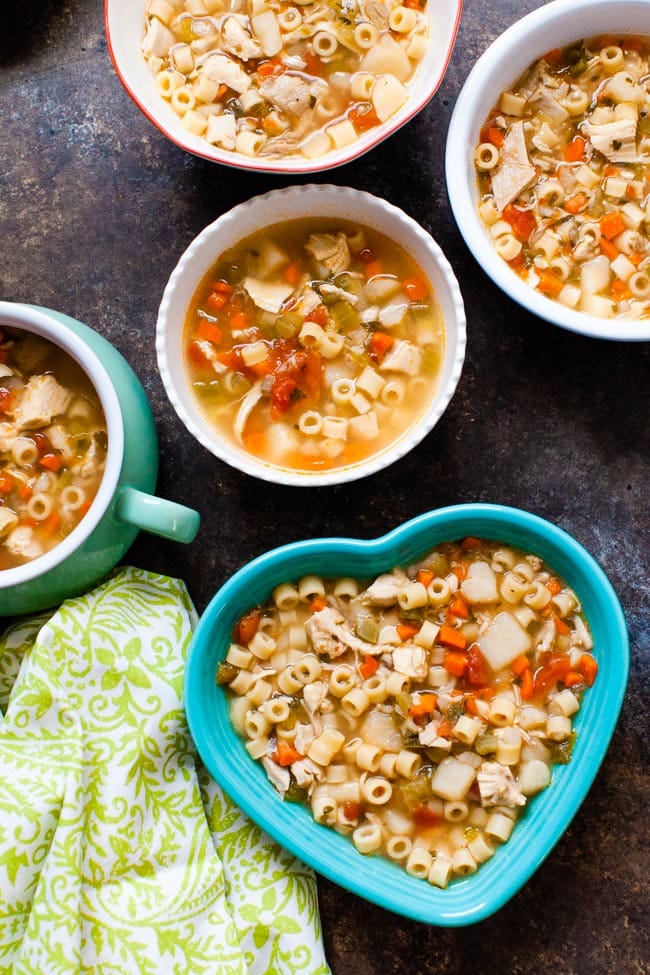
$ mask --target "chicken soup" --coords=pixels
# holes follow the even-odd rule
[[[334,3],[274,0],[266,4],[223,0],[150,0],[142,49],[161,95],[181,118],[184,127],[210,144],[251,157],[273,158],[295,156],[312,159],[354,142],[360,134],[387,121],[409,98],[408,83],[428,48],[428,22],[424,10],[425,0],[342,0]]]
[[[650,38],[632,36],[596,37],[545,53],[500,100],[484,124],[475,156],[480,192],[479,212],[498,254],[535,289],[566,306],[601,318],[648,319],[650,310]]]
[[[266,462],[286,469],[320,471],[352,465],[390,445],[416,423],[428,406],[439,380],[444,351],[444,331],[441,313],[430,284],[414,261],[390,240],[373,230],[337,220],[311,219],[286,222],[251,236],[221,256],[196,292],[187,315],[183,340],[189,382],[204,414],[223,438]]]
[[[80,366],[63,350],[45,338],[17,330],[0,330],[0,570],[10,569],[28,562],[50,550],[76,527],[88,510],[99,487],[105,466],[107,443],[105,418],[97,394]]]
[[[318,822],[349,836],[359,853],[384,855],[438,888],[474,871],[508,840],[518,817],[533,796],[551,785],[554,764],[569,763],[576,736],[573,725],[583,694],[595,681],[598,669],[591,638],[576,592],[537,556],[497,542],[471,538],[440,545],[416,564],[386,572],[368,583],[345,577],[331,580],[312,575],[277,586],[267,604],[253,608],[237,622],[225,660],[219,665],[217,680],[230,694],[230,716],[250,755],[260,763],[284,800],[304,802]]]

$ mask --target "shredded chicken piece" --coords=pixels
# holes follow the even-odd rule
[[[427,676],[428,670],[428,655],[424,649],[415,645],[410,644],[398,647],[393,652],[392,658],[393,666],[395,671],[415,679],[422,680]]]
[[[365,654],[378,655],[386,651],[387,647],[367,642],[357,637],[350,629],[344,618],[337,611],[330,607],[326,607],[312,615],[306,622],[305,626],[311,639],[314,650],[320,655],[324,654],[332,658],[338,657],[349,649]]]
[[[379,370],[383,372],[391,371],[405,373],[403,374],[414,376],[418,375],[421,369],[422,358],[423,354],[420,348],[407,340],[395,341],[379,366]]]
[[[537,175],[529,160],[525,141],[523,120],[512,124],[505,137],[501,152],[501,161],[492,177],[492,188],[497,209],[501,211],[522,192]]]
[[[216,83],[225,85],[240,94],[252,87],[252,79],[247,73],[235,60],[224,54],[211,54],[205,61],[203,65],[203,74],[208,78]]]
[[[511,807],[522,806],[526,804],[526,799],[519,789],[510,768],[497,762],[483,762],[477,774],[477,778],[481,799],[482,806],[501,805]]]
[[[221,30],[222,38],[222,47],[229,52],[245,61],[263,57],[263,52],[261,46],[244,27],[235,16],[230,16],[223,21]]]
[[[299,117],[311,107],[312,91],[308,83],[299,77],[285,73],[281,75],[268,78],[260,85],[260,94],[277,108],[295,117]]]
[[[269,779],[279,793],[283,796],[289,788],[291,780],[290,772],[288,768],[280,766],[270,756],[264,756],[261,761]]]
[[[329,271],[334,274],[342,272],[349,268],[351,261],[351,257],[346,237],[343,231],[335,234],[311,234],[305,246],[306,250],[321,264]]]
[[[14,412],[14,421],[18,430],[32,430],[41,428],[50,424],[53,418],[64,413],[72,397],[71,393],[64,387],[50,374],[31,376],[23,391],[17,407]]]
[[[429,722],[426,726],[419,731],[418,738],[422,746],[439,748],[445,751],[451,751],[452,743],[451,739],[439,736],[438,733],[440,722],[439,720],[434,720]]]
[[[396,604],[399,591],[409,582],[409,577],[401,570],[397,570],[393,572],[381,575],[359,596],[361,602],[382,607],[387,607]]]
[[[602,124],[585,123],[584,130],[594,148],[607,157],[612,163],[632,163],[636,161],[636,136],[637,122],[631,118],[624,118]]]

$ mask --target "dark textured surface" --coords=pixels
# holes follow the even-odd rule
[[[166,279],[185,247],[203,226],[236,203],[292,180],[242,174],[190,157],[165,140],[139,112],[122,89],[107,55],[100,0],[24,0],[4,5],[0,33],[0,297],[54,307],[95,327],[118,347],[137,370],[153,405],[161,446],[160,494],[199,507],[204,523],[195,545],[185,548],[142,536],[128,555],[133,564],[184,577],[199,610],[231,572],[264,549],[302,537],[336,534],[372,537],[427,509],[471,499],[519,505],[550,519],[574,535],[601,562],[621,597],[631,632],[631,680],[619,725],[597,780],[565,836],[524,889],[494,917],[469,929],[443,930],[409,922],[366,903],[327,882],[319,881],[326,946],[334,975],[410,975],[414,973],[544,975],[639,975],[650,971],[648,931],[648,690],[650,658],[648,455],[648,345],[603,343],[564,332],[523,313],[485,278],[464,246],[449,210],[444,181],[444,140],[455,97],[475,60],[493,38],[519,16],[540,5],[536,0],[467,0],[451,68],[435,99],[416,119],[371,155],[319,179],[366,189],[414,214],[441,244],[459,276],[468,315],[468,353],[460,386],[445,417],[423,443],[398,466],[347,487],[302,491],[259,483],[221,464],[192,440],[169,406],[156,369],[153,339],[157,308]]]

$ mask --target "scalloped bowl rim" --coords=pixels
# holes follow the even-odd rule
[[[315,173],[335,168],[362,156],[400,129],[424,108],[437,92],[448,68],[459,27],[462,10],[462,0],[442,0],[445,6],[444,15],[437,8],[435,26],[445,28],[437,41],[439,60],[433,71],[428,63],[433,60],[433,47],[418,67],[410,88],[410,96],[403,108],[383,124],[361,136],[350,145],[314,160],[295,158],[272,160],[248,157],[211,146],[205,140],[186,132],[172,114],[171,110],[155,91],[152,84],[145,84],[145,77],[151,78],[139,50],[139,36],[136,29],[122,32],[130,37],[132,32],[138,36],[138,50],[131,50],[131,43],[115,29],[115,22],[124,23],[120,13],[126,10],[127,16],[134,17],[133,4],[128,0],[105,0],[104,7],[105,30],[109,52],[115,70],[123,86],[133,101],[153,125],[177,146],[201,158],[230,167],[257,172],[296,174]],[[425,86],[424,80],[426,69],[432,70]],[[145,0],[139,0],[144,18]]]
[[[372,474],[394,463],[421,442],[435,426],[447,408],[458,384],[464,362],[466,343],[466,320],[461,292],[449,262],[431,235],[406,213],[383,199],[352,188],[327,184],[303,184],[268,192],[238,205],[211,223],[194,239],[180,258],[165,287],[158,314],[156,344],[159,371],[172,406],[188,430],[206,449],[231,466],[252,476],[275,483],[303,487],[317,487],[349,482]],[[287,220],[319,215],[348,219],[374,227],[398,242],[409,239],[411,255],[430,279],[443,314],[445,333],[445,352],[438,384],[428,404],[414,423],[394,441],[366,459],[344,467],[321,472],[308,472],[289,469],[256,458],[222,438],[202,414],[189,389],[189,384],[182,368],[182,329],[180,314],[184,315],[195,289],[223,250],[260,228]],[[274,215],[272,221],[263,218],[264,211]]]
[[[451,927],[473,924],[495,913],[525,884],[562,836],[589,790],[607,750],[624,697],[629,667],[629,642],[624,615],[611,583],[593,557],[564,530],[530,512],[500,505],[466,503],[424,513],[376,539],[326,538],[298,541],[264,553],[239,569],[217,592],[202,615],[189,648],[185,682],[185,707],[190,731],[205,768],[249,817],[292,853],[337,884],[382,907],[423,923]],[[215,683],[216,666],[226,653],[233,624],[251,606],[267,598],[276,584],[311,572],[369,578],[396,565],[411,563],[440,543],[469,534],[480,536],[527,548],[542,557],[577,590],[593,631],[600,670],[597,681],[586,695],[575,724],[579,734],[570,764],[556,767],[550,788],[533,799],[507,842],[473,875],[453,882],[445,891],[409,876],[403,869],[380,857],[363,857],[355,851],[348,839],[315,822],[306,808],[281,801],[260,765],[252,760],[229,722],[225,693]]]
[[[650,321],[640,322],[598,318],[566,307],[540,294],[524,282],[496,253],[478,216],[476,179],[473,158],[480,128],[501,93],[547,50],[586,37],[609,31],[650,34],[647,0],[553,0],[514,23],[487,48],[471,70],[458,97],[448,130],[445,165],[448,195],[457,225],[475,259],[490,278],[522,307],[554,325],[586,336],[617,341],[650,341]]]

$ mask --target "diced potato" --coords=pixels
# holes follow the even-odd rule
[[[497,582],[495,573],[487,562],[478,561],[470,564],[466,576],[461,585],[461,593],[470,604],[483,604],[492,603],[498,600]]]
[[[438,766],[431,780],[431,788],[433,793],[449,801],[458,801],[464,798],[472,785],[476,775],[475,768],[452,757],[448,757],[442,760]]]
[[[483,655],[493,671],[497,672],[510,665],[515,658],[531,648],[531,638],[511,613],[501,611],[494,619],[485,632],[480,635],[477,642]]]

